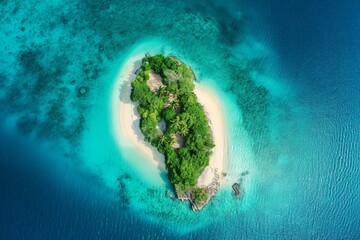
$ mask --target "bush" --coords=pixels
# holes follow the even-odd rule
[[[197,188],[192,191],[192,196],[191,196],[193,201],[197,204],[202,204],[206,202],[208,198],[208,196],[205,190],[206,189],[201,188]]]
[[[175,110],[174,110],[170,108],[166,108],[163,112],[163,115],[162,115],[164,119],[166,122],[170,122],[171,120],[175,118],[176,114]]]

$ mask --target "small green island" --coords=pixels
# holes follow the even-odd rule
[[[209,164],[210,157],[215,146],[210,126],[203,107],[198,101],[194,91],[195,86],[193,80],[195,77],[191,69],[174,57],[167,57],[163,55],[146,55],[142,60],[142,66],[136,71],[137,77],[131,84],[132,88],[130,97],[132,101],[138,103],[137,111],[141,117],[140,122],[140,128],[147,142],[151,143],[160,153],[164,154],[166,167],[168,171],[169,179],[173,186],[177,196],[181,200],[189,200],[194,211],[201,210],[208,201],[210,197],[206,189],[197,186],[197,180],[204,170]]]

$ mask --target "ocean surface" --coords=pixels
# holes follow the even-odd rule
[[[42,1],[36,0],[8,1],[0,1],[0,239],[360,239],[360,2],[355,0],[335,1],[313,1],[275,0],[271,1],[225,0],[194,1],[84,0]],[[199,82],[213,89],[220,97],[226,117],[228,145],[227,176],[219,192],[201,212],[192,212],[187,202],[175,201],[165,196],[166,191],[171,189],[166,173],[157,172],[136,149],[124,149],[116,140],[112,111],[113,93],[121,90],[118,79],[122,77],[121,70],[130,58],[144,53],[174,55],[191,66]],[[231,186],[236,180],[242,183],[242,198],[234,198]]]

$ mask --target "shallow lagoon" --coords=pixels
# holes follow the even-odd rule
[[[167,2],[142,4],[136,1],[117,3],[109,1],[87,1],[43,3],[8,1],[1,4],[1,44],[0,59],[1,151],[1,209],[3,213],[1,231],[5,237],[64,238],[140,238],[145,235],[150,238],[179,237],[186,235],[190,238],[199,239],[217,235],[219,239],[246,238],[353,238],[358,235],[359,217],[359,181],[359,112],[357,54],[358,32],[354,24],[360,17],[353,11],[359,3],[330,4],[328,12],[320,11],[321,4],[307,8],[299,3],[292,5],[279,1],[272,3],[238,3],[233,2],[200,4]],[[164,190],[168,188],[166,178],[142,164],[142,156],[133,151],[123,151],[114,140],[111,104],[115,81],[123,64],[132,54],[158,52],[177,56],[193,68],[200,82],[214,89],[221,97],[226,113],[229,130],[229,180],[210,204],[202,213],[192,213],[187,203],[174,202],[165,197]],[[244,198],[238,201],[231,196],[231,182],[241,177],[242,171],[250,171],[244,179]],[[86,86],[89,91],[79,95],[79,88]],[[295,14],[297,9],[303,9],[302,14]],[[289,21],[283,21],[280,16],[286,16]]]

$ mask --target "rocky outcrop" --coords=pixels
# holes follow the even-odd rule
[[[240,196],[240,191],[239,187],[240,189],[240,184],[236,182],[236,183],[233,184],[232,187],[234,191],[234,195],[237,197]]]
[[[139,75],[140,72],[142,68],[140,67],[136,70],[135,70],[134,74]]]
[[[234,196],[237,197],[242,197],[244,193],[242,189],[241,189],[243,181],[245,178],[249,173],[249,171],[247,170],[241,173],[241,177],[239,178],[238,182],[235,182],[232,186],[232,188],[234,192]]]
[[[203,209],[208,203],[211,199],[211,198],[215,196],[220,187],[220,176],[216,168],[212,183],[206,187],[205,186],[205,191],[208,196],[207,200],[204,202],[200,204],[195,203],[192,197],[192,191],[190,190],[183,192],[176,191],[177,197],[180,201],[189,201],[191,205],[192,210],[195,211],[199,211]]]
[[[207,201],[201,204],[197,204],[192,201],[190,201],[192,205],[192,210],[195,211],[200,211],[211,199],[211,198],[215,196],[220,187],[220,176],[217,169],[215,169],[214,176],[212,181],[211,184],[206,187],[205,188],[206,194],[207,192],[208,197]]]

